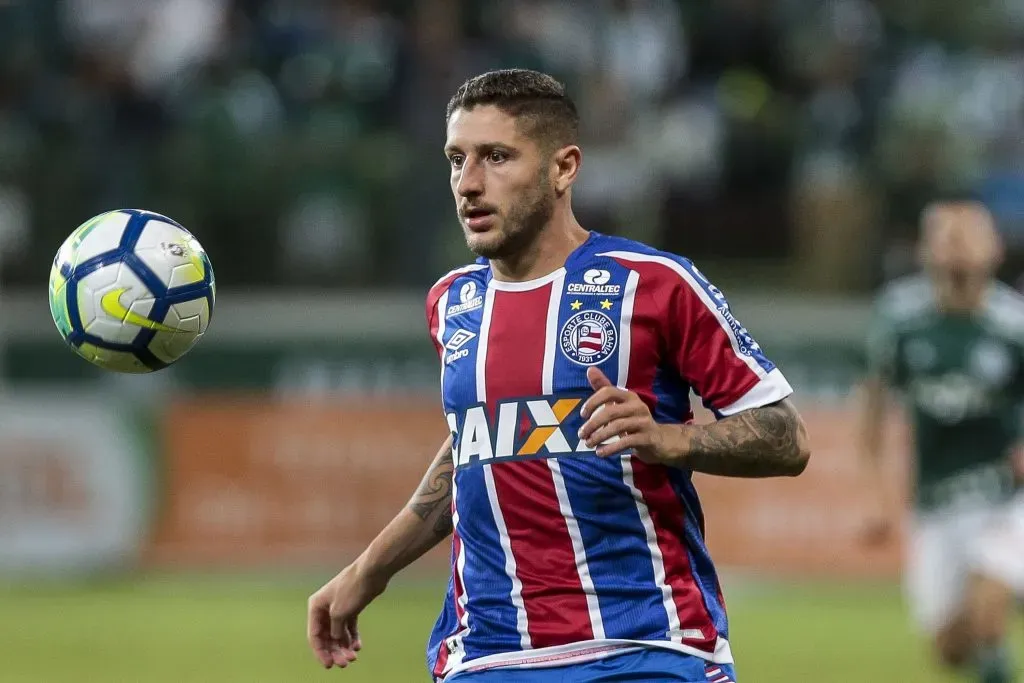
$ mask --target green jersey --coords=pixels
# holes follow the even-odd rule
[[[1013,494],[1014,484],[1010,455],[1019,433],[1021,404],[1024,399],[1024,297],[998,282],[991,287],[980,310],[972,314],[946,314],[938,308],[930,279],[920,274],[888,285],[878,299],[868,345],[868,367],[905,396],[915,442],[916,505],[925,509],[972,501],[1002,502]]]

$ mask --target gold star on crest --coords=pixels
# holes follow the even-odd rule
[[[575,311],[580,309],[582,306],[582,302],[578,300],[574,300],[570,305],[573,311]]]
[[[606,299],[600,302],[600,304],[602,309],[605,310],[609,310],[611,309],[613,304],[610,300]]]

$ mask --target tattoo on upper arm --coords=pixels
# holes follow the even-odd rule
[[[690,459],[693,469],[711,474],[752,477],[799,473],[807,462],[806,435],[802,421],[792,404],[785,400],[768,406],[747,410],[695,431],[690,442]]]
[[[434,515],[433,529],[441,538],[452,531],[451,503],[452,497],[452,480],[454,465],[450,448],[440,454],[434,461],[408,505],[409,509],[426,522]]]

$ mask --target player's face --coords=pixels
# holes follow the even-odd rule
[[[981,296],[994,274],[1002,255],[1002,245],[989,214],[983,207],[973,204],[942,204],[926,212],[924,222],[923,257],[925,265],[943,296],[952,296],[957,303],[948,302],[956,308],[966,306],[972,308],[982,301]]]
[[[935,273],[965,279],[985,279],[997,268],[1002,251],[1000,241],[989,214],[982,207],[971,204],[947,204],[935,208],[926,215],[924,229],[924,254],[927,265]]]
[[[456,110],[449,120],[445,150],[451,168],[450,183],[468,246],[475,253],[489,259],[507,258],[525,250],[548,223],[554,211],[555,194],[549,175],[549,164],[539,145],[520,130],[515,119],[493,105]]]

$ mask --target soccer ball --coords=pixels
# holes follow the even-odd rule
[[[51,314],[61,336],[81,357],[106,370],[127,373],[147,373],[167,367],[188,352],[207,330],[215,303],[215,282],[210,260],[198,241],[182,226],[166,216],[143,210],[115,210],[98,215],[78,227],[60,248],[54,260],[49,279],[49,301]]]

